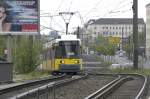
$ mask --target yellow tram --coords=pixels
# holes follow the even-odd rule
[[[82,66],[81,49],[81,40],[76,37],[78,36],[74,35],[63,35],[58,39],[56,39],[52,41],[47,43],[45,47],[45,49],[43,54],[44,58],[43,65],[43,69],[48,70],[49,70],[53,73],[51,74],[64,73],[76,73],[81,71],[82,70]]]

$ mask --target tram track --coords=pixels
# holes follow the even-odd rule
[[[86,97],[84,98],[87,99],[143,99],[143,94],[146,87],[147,81],[147,77],[143,75],[139,74],[118,74],[122,77],[116,79],[93,93]]]
[[[40,99],[38,98],[43,99],[47,99],[51,98],[48,96],[53,96],[49,94],[53,94],[54,99],[55,99],[55,89],[59,87],[64,86],[67,84],[77,81],[81,79],[83,79],[89,76],[86,74],[85,75],[79,76],[74,76],[71,78],[63,79],[65,80],[55,81],[40,87],[27,91],[18,95],[13,96],[15,97],[11,97],[8,99],[29,99],[29,98],[33,99],[31,98],[36,99]],[[39,98],[42,97],[44,98]],[[48,92],[49,91],[51,92]]]
[[[145,95],[144,94],[146,90],[147,85],[148,85],[147,81],[147,77],[143,75],[139,74],[126,74],[127,75],[131,75],[129,76],[133,77],[133,80],[129,81],[125,83],[121,86],[112,94],[107,98],[105,99],[145,99]],[[124,74],[122,74],[124,75],[126,75]]]
[[[88,75],[78,75],[72,76],[69,78],[53,81],[49,83],[45,84],[41,86],[37,86],[36,88],[28,89],[25,91],[18,93],[18,90],[17,93],[12,97],[7,98],[1,97],[0,98],[1,99],[143,99],[143,94],[147,84],[147,77],[140,74],[108,74],[92,73],[88,73]]]
[[[34,88],[39,87],[46,84],[51,82],[60,80],[71,77],[72,76],[62,75],[61,75],[59,76],[50,77],[46,78],[40,79],[29,81],[27,81],[23,83],[23,82],[20,84],[13,85],[7,88],[0,89],[0,99],[7,99],[7,98],[12,96],[16,94],[22,93],[23,92]]]
[[[72,78],[55,82],[43,86],[32,90],[30,90],[26,92],[12,98],[10,99],[82,99],[86,96],[92,92],[95,92],[93,91],[99,88],[97,87],[101,87],[107,83],[113,80],[113,79],[118,77],[118,75],[110,75],[108,74],[104,75],[94,74],[96,75],[91,75],[77,76],[73,76]]]

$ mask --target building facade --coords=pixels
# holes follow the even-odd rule
[[[133,35],[133,19],[131,18],[101,18],[97,20],[91,20],[86,26],[85,31],[84,35],[85,34],[83,38],[85,43],[85,45],[90,45],[90,43],[92,44],[98,36],[108,37],[109,42],[115,44],[119,47],[121,48],[119,49],[123,49],[123,46],[128,40],[130,38],[128,37]],[[143,33],[145,35],[146,30],[145,27],[145,23],[143,19],[141,18],[139,18],[138,21],[138,31],[139,33]],[[142,48],[143,46],[145,50],[145,44],[146,43],[142,44]],[[146,51],[142,52],[145,53],[145,52]]]
[[[90,40],[89,42],[94,42],[95,39],[99,36],[107,37],[111,37],[112,41],[116,41],[117,40],[118,45],[127,40],[129,36],[133,34],[133,19],[131,18],[103,18],[93,21],[92,22],[92,23],[87,26],[86,30],[86,34],[88,34],[88,35],[87,39],[89,36]],[[138,21],[138,32],[140,33],[144,33],[145,35],[145,24],[143,19],[141,18],[139,18]],[[119,41],[118,42],[118,37],[121,40]],[[145,47],[145,44],[142,45]]]
[[[147,59],[150,60],[150,3],[146,5],[146,51]]]
[[[91,35],[93,38],[98,36],[99,35],[106,37],[112,36],[113,37],[127,38],[130,34],[131,36],[133,32],[133,25],[132,21],[133,22],[132,18],[101,18],[103,19],[99,19],[94,22],[94,23],[89,25],[87,29],[87,31],[91,31],[92,33]],[[143,19],[139,19],[138,22],[138,31],[140,32],[144,32],[145,28],[145,24]]]

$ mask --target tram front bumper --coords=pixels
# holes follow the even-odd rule
[[[60,72],[79,72],[80,70],[80,64],[61,64],[60,67]]]

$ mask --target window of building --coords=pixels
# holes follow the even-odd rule
[[[142,33],[144,31],[144,27],[142,27]]]
[[[108,29],[108,27],[105,28]]]
[[[118,32],[116,32],[116,35],[118,35]]]
[[[112,34],[113,35],[115,35],[114,31]]]
[[[128,35],[130,36],[131,35],[130,31]]]
[[[118,27],[115,28],[118,29]]]
[[[140,30],[141,28],[139,25],[138,29]]]
[[[105,32],[103,32],[103,35],[105,35]]]
[[[111,27],[110,28],[111,30]]]
[[[129,25],[129,29],[130,31],[130,27]]]
[[[111,31],[110,34],[111,35],[112,35]]]
[[[107,35],[108,35],[108,32],[104,33]]]

